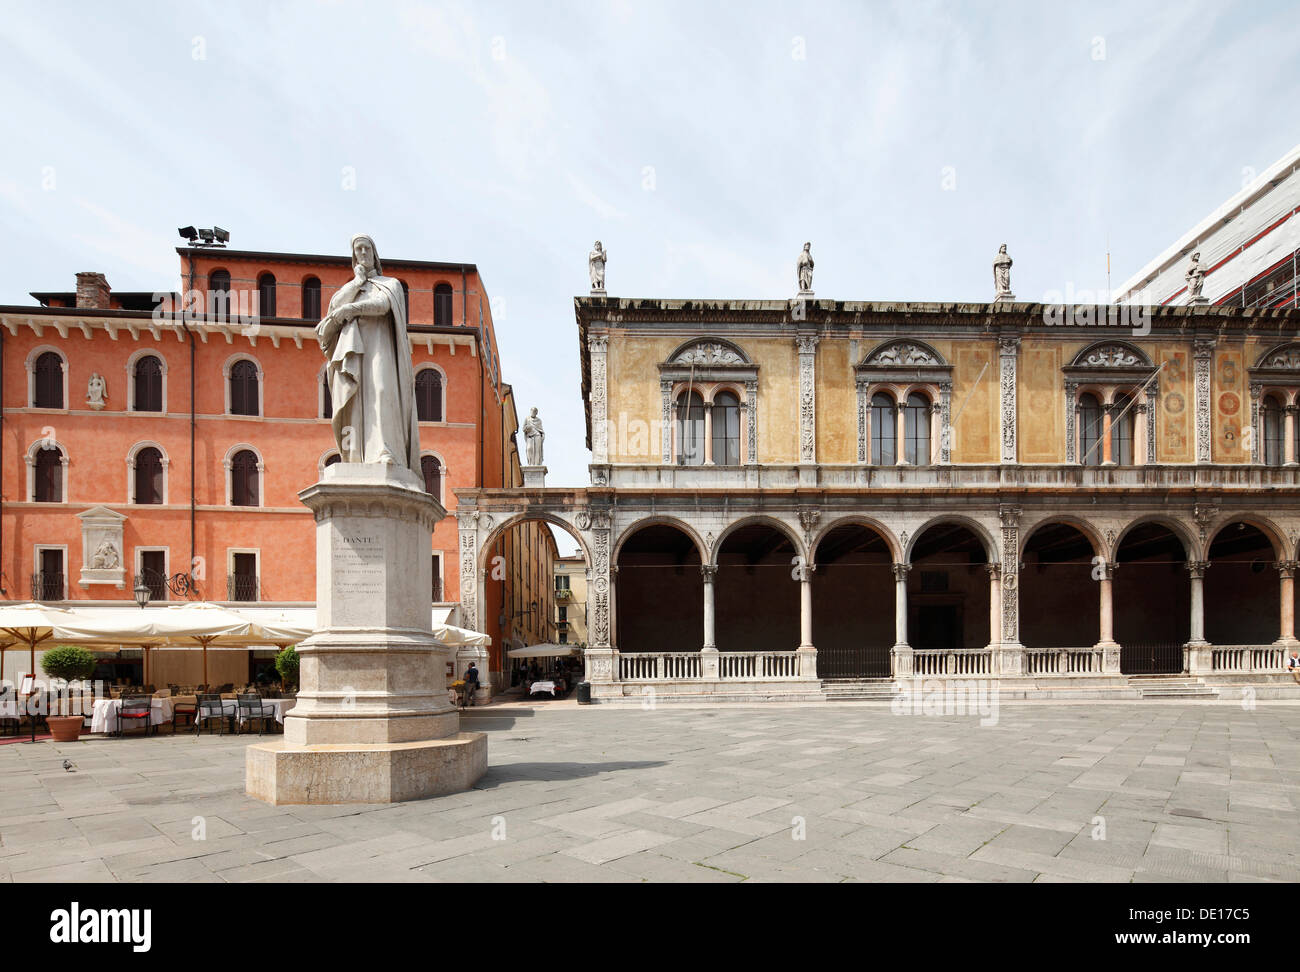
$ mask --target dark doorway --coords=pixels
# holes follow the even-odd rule
[[[1022,642],[1029,648],[1071,648],[1090,647],[1098,642],[1100,635],[1100,573],[1094,571],[1095,550],[1088,538],[1080,530],[1065,524],[1046,524],[1035,530],[1026,542],[1023,557],[1024,566],[1020,574],[1020,630]]]
[[[914,542],[910,559],[913,568],[908,572],[908,640],[913,648],[952,650],[985,648],[990,642],[990,581],[985,543],[970,529],[955,523],[937,523],[922,531]]]
[[[1273,545],[1262,531],[1244,522],[1234,522],[1222,527],[1210,545],[1204,583],[1205,639],[1213,645],[1268,645],[1278,640],[1280,631],[1280,584]]]
[[[1124,536],[1116,555],[1117,566],[1112,586],[1115,639],[1121,644],[1121,673],[1126,674],[1177,674],[1183,671],[1183,647],[1190,637],[1190,583],[1183,543],[1171,530],[1155,522],[1136,526]]]
[[[913,607],[915,635],[910,639],[914,649],[924,649],[956,650],[962,647],[961,641],[962,627],[961,608],[957,605],[933,604],[920,604]]]
[[[615,643],[620,652],[634,653],[699,651],[703,644],[703,580],[699,553],[693,540],[679,528],[664,524],[650,524],[628,537],[619,550],[616,586]]]
[[[718,651],[796,651],[800,642],[800,584],[793,576],[795,549],[789,537],[776,528],[760,522],[739,527],[725,538],[719,552],[715,596],[716,617],[715,630]]]
[[[818,543],[814,556],[816,568],[813,578],[813,642],[817,650],[817,674],[822,679],[882,678],[891,676],[891,649],[895,639],[895,590],[890,549],[881,536],[869,527],[850,523],[828,531]]]

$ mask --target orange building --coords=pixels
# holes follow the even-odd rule
[[[353,276],[349,258],[180,246],[183,294],[113,294],[102,273],[78,273],[76,292],[33,293],[41,307],[0,306],[0,503],[0,599],[134,606],[133,587],[142,578],[155,601],[183,598],[289,606],[312,605],[315,594],[314,521],[296,495],[337,458],[324,364],[313,330],[334,292]],[[402,281],[407,298],[425,484],[454,515],[456,487],[521,485],[513,395],[502,377],[489,300],[475,265],[384,259],[383,272]],[[459,598],[456,518],[450,514],[433,532],[433,602],[452,610]],[[500,672],[500,644],[512,634],[509,602],[529,601],[524,592],[493,584],[480,626],[493,638],[490,669]]]

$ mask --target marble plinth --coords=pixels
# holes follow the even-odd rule
[[[545,476],[548,471],[546,465],[526,465],[521,467],[523,479],[523,484],[525,488],[540,488],[545,487]]]
[[[411,471],[394,465],[339,463],[325,468],[323,479],[298,495],[316,516],[317,630],[299,645],[300,689],[295,706],[285,719],[283,740],[248,747],[246,792],[271,803],[387,802],[431,796],[468,788],[486,770],[486,736],[460,732],[458,712],[448,699],[446,669],[449,651],[435,640],[431,631],[432,529],[446,512]]]

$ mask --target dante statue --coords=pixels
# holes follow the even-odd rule
[[[797,260],[797,274],[800,291],[804,293],[811,293],[814,263],[810,253],[810,242],[806,242]]]
[[[603,248],[602,244],[599,240],[595,242],[593,251],[589,255],[589,269],[592,291],[603,291],[605,287],[605,267],[608,254]]]
[[[1187,286],[1189,298],[1189,302],[1203,302],[1202,291],[1204,283],[1205,271],[1199,266],[1199,252],[1194,252],[1185,274],[1185,279]]]
[[[538,407],[532,407],[530,417],[525,420],[523,428],[526,441],[527,464],[531,466],[538,466],[543,465],[543,442],[545,436],[542,423],[538,415]]]
[[[356,235],[351,242],[354,278],[337,291],[330,301],[327,315],[317,326],[318,341],[327,359],[327,376],[333,408],[332,425],[342,462],[386,463],[404,466],[420,476],[419,440],[412,365],[402,287],[397,279],[384,276],[375,245],[368,235]]]
[[[998,253],[993,262],[993,268],[996,292],[996,297],[1009,297],[1013,296],[1010,285],[1010,272],[1013,262],[1007,253],[1007,243],[1000,246]]]

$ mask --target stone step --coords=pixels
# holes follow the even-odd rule
[[[822,680],[821,687],[826,701],[856,701],[891,700],[897,693],[897,685],[890,679],[876,679],[854,680],[839,679],[835,680]]]

